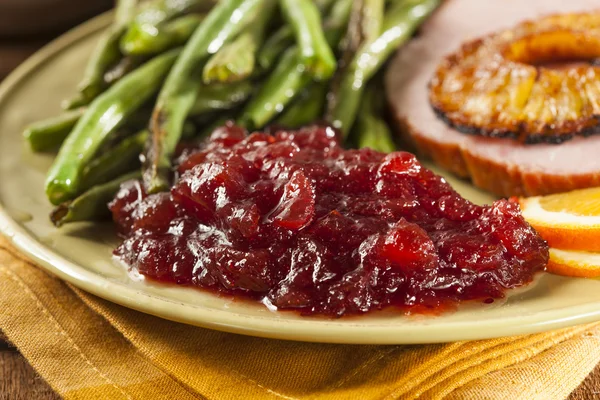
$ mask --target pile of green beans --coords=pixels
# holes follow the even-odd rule
[[[174,175],[172,163],[176,148],[182,140],[198,143],[208,131],[229,119],[250,130],[258,130],[272,124],[293,129],[316,121],[328,123],[339,129],[348,144],[388,152],[396,149],[390,131],[384,119],[380,70],[392,53],[409,39],[422,22],[437,8],[440,0],[179,0],[117,0],[114,20],[94,49],[76,93],[63,102],[64,113],[32,124],[25,129],[24,137],[34,152],[58,152],[45,182],[48,200],[57,207],[50,218],[58,226],[69,222],[99,219],[107,215],[106,203],[125,179],[142,179],[146,190],[151,193],[168,190]]]

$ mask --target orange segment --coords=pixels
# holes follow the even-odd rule
[[[579,251],[569,251],[550,248],[550,258],[546,268],[548,272],[560,275],[575,277],[595,278],[600,276],[600,253],[596,253]]]
[[[550,247],[569,250],[600,252],[600,188],[591,188],[571,192],[540,197],[523,198],[519,200],[524,217],[541,235],[549,243]]]
[[[545,196],[540,199],[540,206],[547,211],[556,212],[566,212],[580,216],[600,216],[600,187],[594,188],[584,189],[566,193]]]

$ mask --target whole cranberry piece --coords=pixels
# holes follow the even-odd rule
[[[139,206],[146,196],[146,194],[140,181],[136,180],[130,180],[121,184],[119,190],[112,201],[108,205],[113,217],[113,220],[117,225],[119,232],[126,234],[132,231],[135,220],[134,215]]]
[[[314,217],[315,211],[315,190],[313,185],[301,170],[297,170],[292,176],[289,182],[285,185],[283,194],[279,203],[271,213],[270,218],[276,226],[296,231],[305,227],[311,223]]]

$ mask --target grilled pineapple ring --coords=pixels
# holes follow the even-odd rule
[[[430,84],[429,100],[436,113],[451,126],[462,132],[492,137],[508,137],[527,143],[561,143],[578,135],[584,136],[600,132],[600,65],[595,65],[595,60],[600,57],[600,11],[591,13],[552,15],[533,21],[526,21],[511,29],[466,43],[460,50],[446,57],[438,68]],[[562,63],[558,66],[547,65],[554,62]]]

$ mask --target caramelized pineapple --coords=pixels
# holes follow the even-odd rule
[[[600,66],[594,62],[600,57],[600,12],[548,16],[535,21],[526,21],[511,29],[466,43],[460,50],[446,57],[438,68],[430,84],[430,103],[439,116],[456,129],[469,133],[495,137],[509,137],[527,143],[549,142],[560,143],[577,135],[586,135],[600,131]]]

